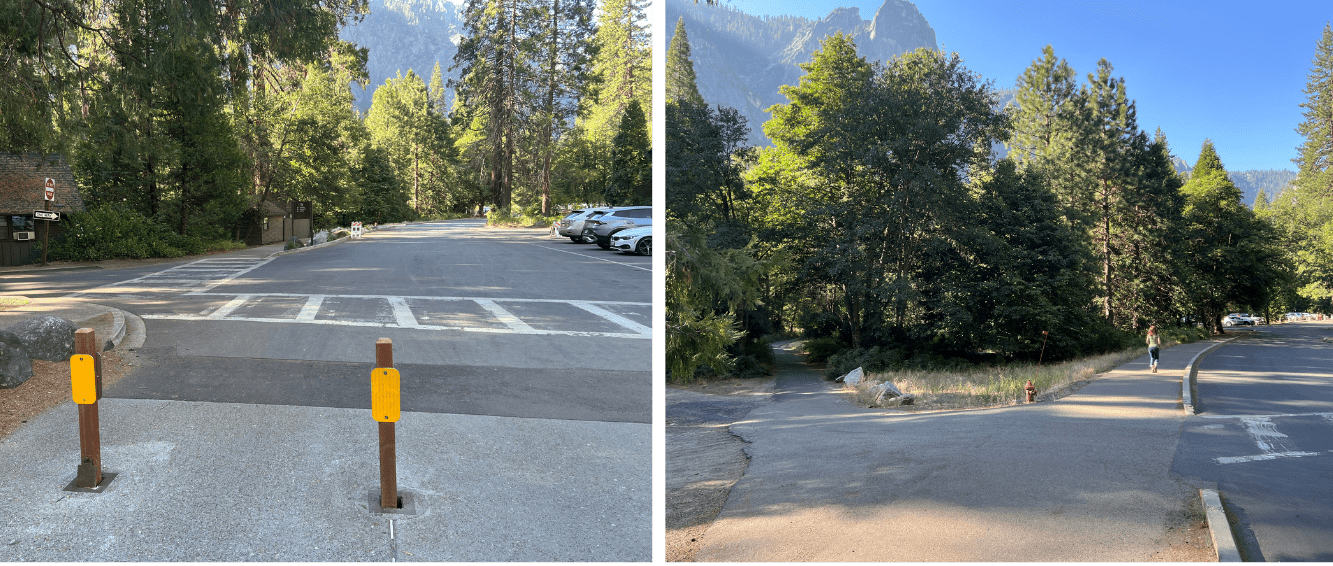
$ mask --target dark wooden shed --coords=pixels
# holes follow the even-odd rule
[[[26,265],[40,260],[37,244],[48,236],[44,231],[50,229],[49,237],[55,237],[62,233],[67,225],[65,218],[69,212],[83,211],[85,207],[76,181],[68,165],[62,156],[31,153],[0,153],[0,266]],[[59,213],[60,221],[51,222],[35,218],[34,211],[49,210]],[[47,179],[51,179],[55,200],[48,205],[46,199]]]

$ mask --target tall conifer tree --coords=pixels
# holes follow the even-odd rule
[[[682,16],[678,21],[674,34],[670,42],[666,59],[666,98],[667,102],[678,101],[703,105],[705,102],[697,87],[697,80],[691,59],[691,51],[684,23]]]

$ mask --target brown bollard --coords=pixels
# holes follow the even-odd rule
[[[75,401],[78,405],[80,447],[80,463],[77,468],[76,485],[82,488],[95,488],[103,481],[100,457],[100,428],[98,412],[98,400],[101,396],[102,392],[100,355],[97,351],[97,344],[94,330],[90,328],[81,328],[75,332],[75,357],[89,356],[93,359],[94,393],[90,402],[80,402],[77,392]],[[71,369],[71,380],[78,378]],[[78,389],[77,383],[73,388]]]
[[[381,493],[380,508],[386,510],[399,508],[396,480],[396,457],[395,422],[379,422],[380,473]],[[394,364],[393,359],[392,340],[388,338],[379,338],[376,343],[375,349],[376,355],[375,368],[392,368]]]

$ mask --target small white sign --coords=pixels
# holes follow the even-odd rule
[[[362,236],[362,222],[351,222],[351,238],[358,238]]]

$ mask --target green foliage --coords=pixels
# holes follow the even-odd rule
[[[54,260],[75,261],[96,261],[110,259],[139,259],[157,257],[176,257],[202,253],[211,248],[198,238],[179,235],[164,225],[154,221],[126,207],[114,205],[102,205],[83,212],[73,212],[66,217],[67,233],[53,241],[49,257]]]
[[[349,212],[339,220],[339,225],[347,225],[354,221],[379,224],[408,221],[418,217],[409,204],[410,197],[402,180],[396,173],[385,150],[377,147],[371,147],[366,150],[362,164],[353,171],[353,182],[361,188],[359,207]]]
[[[532,209],[520,212],[516,215],[509,210],[493,207],[486,215],[488,226],[499,227],[516,227],[529,228],[550,227],[552,223],[562,218],[564,214],[541,215],[539,210]]]
[[[1232,305],[1251,307],[1265,305],[1281,276],[1284,259],[1270,225],[1257,219],[1254,213],[1240,202],[1241,192],[1230,180],[1211,142],[1206,140],[1190,179],[1182,189],[1186,199],[1182,245],[1182,263],[1188,271],[1188,297],[1211,330],[1221,333],[1220,319]]]
[[[613,206],[652,205],[652,168],[649,151],[648,129],[643,111],[638,100],[632,100],[622,118],[611,147],[611,168],[604,200]]]
[[[1275,227],[1281,241],[1287,244],[1290,270],[1274,298],[1284,309],[1301,310],[1328,310],[1333,304],[1333,177],[1333,121],[1333,46],[1333,28],[1326,24],[1316,48],[1304,92],[1307,98],[1301,105],[1304,119],[1297,129],[1304,138],[1296,162],[1299,172],[1287,191],[1273,197],[1270,207],[1261,211],[1264,218]]]
[[[638,101],[648,124],[652,124],[652,74],[650,36],[646,23],[647,0],[602,0],[598,16],[599,25],[596,34],[597,54],[593,61],[593,72],[599,86],[589,113],[581,125],[592,138],[609,141],[613,138],[631,101]]]
[[[670,41],[666,61],[666,98],[668,102],[683,102],[698,105],[706,104],[698,90],[696,77],[691,58],[689,42],[684,23],[683,17],[678,20],[674,34]]]
[[[666,309],[666,365],[669,380],[687,382],[693,379],[698,368],[706,367],[719,374],[731,374],[735,369],[735,358],[728,348],[744,336],[737,326],[737,312],[759,304],[758,282],[763,266],[743,250],[712,250],[704,244],[702,235],[696,232],[682,233],[676,223],[669,222],[667,238]]]

